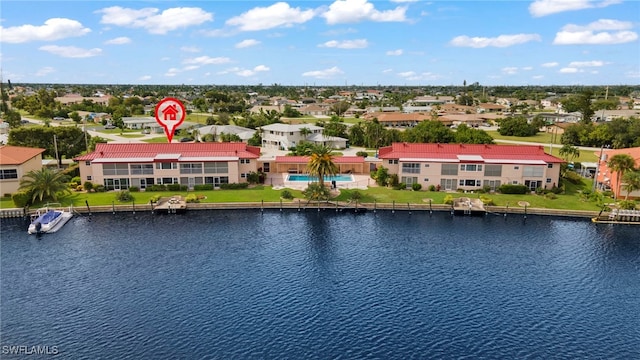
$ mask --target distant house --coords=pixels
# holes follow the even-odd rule
[[[320,144],[334,148],[346,148],[347,139],[336,137],[327,137],[322,135],[323,128],[314,125],[306,124],[288,124],[276,123],[261,127],[262,139],[262,147],[273,149],[287,150],[298,145],[302,142],[310,142],[316,144]]]
[[[74,158],[79,164],[80,176],[83,182],[87,181],[105,186],[107,190],[119,190],[137,186],[141,191],[154,184],[177,184],[184,185],[191,189],[200,184],[210,184],[217,189],[221,184],[246,182],[249,174],[257,171],[260,148],[241,143],[129,143],[125,144],[107,143],[98,143],[94,152]]]
[[[164,128],[156,121],[155,117],[123,117],[122,120],[125,128],[130,129],[137,130],[150,129],[151,133],[160,134],[164,134]],[[191,122],[183,122],[175,129],[186,129],[193,128],[199,126],[199,124]]]
[[[198,128],[198,139],[201,140],[203,139],[205,135],[210,134],[214,136],[215,141],[219,141],[222,134],[228,134],[236,135],[240,138],[242,142],[246,142],[254,136],[256,130],[248,128],[232,125],[209,125]]]
[[[439,186],[441,190],[454,191],[460,189],[468,191],[478,190],[484,187],[494,190],[503,184],[521,184],[526,186],[532,191],[541,188],[549,189],[558,184],[560,177],[560,164],[564,162],[561,158],[546,154],[542,146],[516,145],[437,144],[429,143],[395,143],[390,146],[380,148],[378,158],[382,160],[382,166],[388,169],[389,174],[397,174],[400,181],[410,187],[415,183],[421,184],[424,189],[430,185]]]
[[[46,149],[4,145],[0,147],[0,193],[4,196],[18,192],[20,180],[29,171],[42,169],[42,154]]]
[[[431,114],[419,113],[412,113],[392,112],[387,113],[371,113],[367,114],[364,118],[368,120],[377,119],[379,123],[387,127],[397,127],[401,128],[414,127],[419,123],[431,119]]]

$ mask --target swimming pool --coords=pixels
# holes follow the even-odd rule
[[[312,182],[317,181],[318,178],[307,174],[288,174],[286,181],[297,182]],[[331,181],[342,182],[353,182],[354,180],[353,175],[343,174],[340,174],[332,176],[324,176],[324,180],[327,182]]]

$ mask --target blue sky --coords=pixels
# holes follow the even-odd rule
[[[253,84],[310,85],[462,85],[463,81],[485,85],[636,85],[640,83],[640,1],[604,0],[463,1],[367,0],[305,1],[133,1],[124,2],[3,0],[0,15],[0,55],[3,79],[14,83],[139,84],[249,85]]]

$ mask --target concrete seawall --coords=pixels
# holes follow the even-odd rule
[[[200,203],[187,203],[187,211],[208,210],[253,209],[259,210],[264,209],[348,209],[353,210],[358,209],[392,211],[423,211],[446,212],[452,211],[451,205],[439,204],[380,203],[371,203],[319,202],[309,202],[303,201],[264,202]],[[487,213],[508,214],[561,216],[569,217],[590,218],[598,215],[599,211],[588,211],[561,209],[529,208],[525,209],[521,207],[485,206]],[[131,213],[140,212],[152,212],[152,206],[148,204],[132,204],[89,206],[82,206],[74,207],[73,210],[79,214],[127,212]],[[23,217],[29,213],[20,208],[0,209],[0,217]]]

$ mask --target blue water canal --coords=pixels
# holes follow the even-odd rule
[[[3,220],[1,227],[1,346],[54,346],[63,358],[98,359],[617,359],[640,359],[640,232],[638,227],[595,225],[585,220],[530,216],[524,221],[521,216],[453,217],[447,213],[371,211],[362,215],[331,210],[193,211],[184,215],[104,214],[74,218],[57,233],[40,236],[27,235],[24,221]]]

